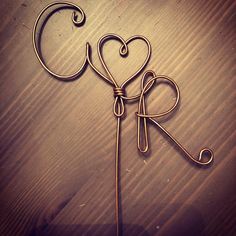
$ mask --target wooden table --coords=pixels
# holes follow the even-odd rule
[[[236,215],[235,106],[235,53],[236,5],[234,0],[209,1],[179,0],[140,0],[84,1],[72,1],[79,4],[86,13],[87,19],[85,26],[78,29],[71,24],[71,11],[61,11],[53,15],[45,28],[42,39],[42,50],[48,64],[51,68],[59,73],[69,73],[75,71],[83,60],[86,41],[91,44],[93,51],[92,55],[94,64],[103,71],[96,52],[96,43],[101,36],[107,33],[116,33],[126,39],[135,34],[145,35],[150,41],[152,46],[152,57],[147,69],[154,69],[156,73],[168,75],[176,81],[181,91],[181,104],[178,110],[169,120],[161,124],[176,137],[195,157],[202,147],[207,146],[214,150],[215,156],[214,164],[208,168],[199,168],[187,161],[171,142],[154,126],[149,126],[151,145],[151,152],[146,157],[138,153],[136,141],[136,120],[137,103],[126,105],[127,115],[122,124],[121,163],[121,191],[123,227],[123,235],[156,235],[160,236],[193,235],[199,236],[236,235]],[[112,112],[113,92],[89,67],[80,79],[70,83],[64,83],[54,79],[44,71],[35,56],[32,45],[32,30],[34,22],[41,9],[52,1],[1,0],[0,5],[1,12],[0,19],[0,102],[0,235],[115,235],[114,226],[114,153],[116,121]],[[139,66],[147,50],[142,42],[134,42],[130,47],[130,57],[124,60],[118,57],[119,44],[109,41],[104,49],[109,66],[120,83]],[[165,110],[173,103],[174,95],[170,89],[163,85],[156,89],[148,99],[148,112],[160,112]],[[126,90],[129,95],[140,91],[140,78]]]

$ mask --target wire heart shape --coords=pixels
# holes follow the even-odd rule
[[[110,84],[113,86],[114,94],[115,99],[113,109],[115,116],[120,117],[125,113],[125,108],[123,99],[124,100],[134,100],[139,98],[141,94],[134,95],[129,97],[127,96],[125,91],[125,87],[141,73],[148,63],[150,59],[151,55],[151,47],[150,43],[146,37],[139,35],[133,36],[126,40],[124,40],[121,36],[114,34],[106,34],[98,41],[97,46],[98,55],[101,63],[107,75],[107,76],[103,75],[100,71],[99,72],[90,60],[89,61],[90,66],[104,79]],[[106,42],[110,41],[113,40],[117,41],[121,43],[121,46],[119,52],[121,57],[127,57],[129,53],[129,50],[128,45],[132,42],[136,40],[141,40],[145,42],[147,46],[148,51],[144,61],[143,60],[143,64],[139,67],[137,71],[135,72],[129,77],[119,85],[110,71],[105,61],[103,54],[103,46],[104,46]]]
[[[105,70],[108,76],[108,80],[112,83],[114,87],[118,87],[122,89],[123,89],[134,79],[141,73],[146,66],[150,59],[151,55],[151,47],[150,43],[147,38],[143,37],[145,36],[137,35],[133,36],[126,40],[124,40],[121,36],[114,34],[106,34],[98,41],[97,46],[98,55],[103,67]],[[105,61],[103,54],[103,47],[105,43],[113,40],[117,41],[121,43],[121,46],[119,52],[121,57],[127,57],[129,53],[129,50],[128,45],[132,42],[137,40],[141,40],[145,42],[147,46],[148,51],[145,59],[142,64],[135,73],[134,73],[129,77],[120,85],[119,85],[110,71]],[[127,100],[134,99],[134,97],[138,97],[141,95],[136,95],[129,97],[125,96],[121,96]]]

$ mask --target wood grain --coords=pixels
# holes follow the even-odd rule
[[[199,236],[236,235],[236,222],[235,101],[235,52],[236,5],[234,0],[209,1],[179,0],[140,0],[84,1],[72,1],[79,4],[86,13],[87,19],[85,26],[77,29],[71,25],[70,11],[61,11],[52,16],[45,29],[42,40],[43,52],[49,66],[59,73],[69,73],[75,71],[83,60],[85,44],[88,40],[93,47],[93,62],[102,70],[96,51],[96,43],[101,36],[107,33],[116,33],[126,39],[135,34],[145,35],[150,41],[152,46],[152,57],[147,69],[153,69],[159,74],[168,75],[176,81],[181,90],[181,106],[174,116],[163,124],[194,156],[202,147],[207,146],[215,151],[215,163],[209,168],[197,168],[187,161],[166,138],[154,126],[150,126],[151,152],[146,158],[139,154],[136,145],[136,103],[127,105],[127,117],[122,123],[121,170],[123,235],[156,235],[161,236],[194,235]],[[51,1],[1,0],[0,5],[1,12],[0,20],[0,153],[0,235],[114,235],[114,189],[114,153],[116,121],[112,112],[113,98],[112,89],[88,68],[80,79],[71,83],[60,82],[50,77],[39,64],[34,54],[31,41],[33,24],[40,10]],[[121,82],[139,66],[146,51],[145,45],[137,41],[130,45],[130,56],[124,62],[118,55],[119,44],[111,42],[105,46],[104,53],[107,61],[116,78]],[[173,94],[168,88],[161,87],[148,98],[148,110],[154,112],[163,111],[173,103]],[[128,94],[136,94],[139,90],[139,79],[127,89]]]

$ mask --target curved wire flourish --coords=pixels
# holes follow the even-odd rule
[[[41,51],[41,46],[40,41],[42,32],[45,25],[50,16],[56,12],[57,11],[63,9],[68,8],[73,10],[72,17],[72,21],[74,25],[78,27],[82,26],[85,22],[85,14],[82,9],[78,6],[72,3],[66,2],[55,2],[53,3],[48,5],[44,8],[42,10],[39,14],[35,22],[33,30],[33,38],[32,36],[33,43],[33,47],[36,55],[40,63],[45,70],[54,77],[60,80],[67,81],[72,80],[79,77],[82,74],[86,67],[88,63],[89,51],[89,47],[90,47],[89,43],[86,43],[86,49],[85,58],[80,67],[77,71],[70,75],[61,75],[52,71],[46,64]],[[38,26],[40,25],[40,20],[43,16],[45,12],[49,10],[50,9],[51,10],[39,28],[38,30]],[[81,19],[79,20],[76,12],[79,12],[81,15]],[[37,34],[38,31],[38,36]]]
[[[86,43],[84,59],[79,69],[75,73],[68,75],[61,75],[54,72],[47,66],[43,57],[40,44],[42,31],[49,17],[57,11],[61,9],[68,8],[73,10],[72,17],[72,21],[74,25],[80,27],[85,23],[85,15],[82,9],[78,6],[72,3],[66,2],[55,2],[45,7],[39,14],[35,22],[33,32],[33,47],[37,58],[44,69],[55,78],[64,81],[70,81],[79,78],[88,65],[106,82],[113,87],[114,99],[113,112],[117,120],[116,137],[115,160],[115,210],[116,232],[117,236],[121,236],[120,222],[121,224],[120,213],[120,205],[119,198],[120,191],[119,180],[120,144],[121,120],[124,116],[125,112],[125,101],[138,101],[137,124],[137,144],[138,150],[142,153],[149,151],[149,143],[148,136],[147,121],[151,121],[175,143],[190,160],[199,165],[207,165],[212,163],[214,156],[213,151],[208,148],[205,148],[200,151],[198,158],[194,158],[166,129],[162,127],[158,121],[153,118],[160,118],[168,115],[176,109],[179,104],[180,98],[180,92],[176,83],[168,77],[163,75],[156,75],[154,71],[150,70],[144,72],[141,81],[141,93],[127,97],[125,90],[129,83],[130,83],[141,74],[149,62],[151,55],[151,46],[149,40],[143,36],[139,35],[133,36],[126,40],[115,34],[107,34],[100,38],[97,44],[97,48],[99,59],[105,72],[105,75],[97,69],[90,58],[91,52],[91,48],[89,42]],[[147,54],[138,70],[128,78],[120,85],[117,82],[111,73],[103,57],[103,46],[108,40],[113,40],[117,41],[121,44],[119,52],[121,57],[127,57],[129,52],[129,44],[136,40],[142,40],[147,46]],[[176,99],[174,105],[166,111],[158,114],[147,114],[146,109],[145,95],[154,85],[162,82],[166,83],[174,89],[176,95]],[[44,14],[49,8],[51,10],[39,28],[40,21]],[[203,162],[203,156],[207,156],[208,160]],[[81,16],[80,20],[78,20],[77,12],[79,12]],[[150,76],[152,79],[147,80]]]

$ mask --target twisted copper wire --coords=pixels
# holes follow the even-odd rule
[[[121,124],[121,120],[124,116],[125,112],[125,101],[133,100],[134,101],[139,100],[137,116],[137,146],[140,152],[144,153],[149,150],[149,143],[148,136],[147,121],[151,121],[153,123],[173,141],[185,154],[190,160],[199,165],[208,165],[213,161],[214,155],[212,150],[205,148],[201,150],[197,159],[192,156],[166,129],[162,127],[158,121],[154,119],[166,116],[175,110],[179,104],[180,96],[180,92],[176,83],[168,77],[163,75],[156,75],[154,71],[149,70],[144,73],[141,80],[141,91],[139,95],[127,96],[125,89],[127,85],[140,75],[150,60],[151,54],[151,46],[149,41],[144,36],[136,35],[126,40],[115,34],[107,34],[100,38],[97,45],[98,56],[105,71],[105,75],[96,68],[91,59],[91,48],[89,42],[86,43],[85,52],[85,57],[79,69],[71,75],[61,75],[52,71],[46,64],[42,55],[40,41],[42,32],[45,25],[50,16],[59,9],[69,8],[73,10],[72,17],[72,21],[74,25],[80,27],[85,23],[85,15],[82,9],[78,6],[72,3],[66,2],[55,2],[45,7],[39,14],[35,22],[33,33],[33,47],[37,58],[44,69],[51,75],[57,79],[67,81],[77,79],[81,76],[87,65],[88,65],[106,82],[113,87],[114,99],[113,112],[117,120],[116,135],[115,160],[115,211],[116,231],[116,235],[119,236],[122,234],[120,227],[121,222],[120,215],[120,199],[119,195],[120,191],[119,182],[120,142]],[[118,84],[108,68],[104,59],[102,51],[103,45],[109,40],[113,40],[117,41],[121,44],[120,51],[120,56],[127,57],[129,49],[128,46],[133,40],[142,40],[147,46],[147,54],[141,67],[132,75],[128,78],[120,85]],[[152,85],[160,83],[165,82],[173,88],[176,94],[176,99],[174,105],[166,111],[158,114],[146,114],[146,108],[145,95],[154,86]],[[40,19],[47,10],[51,10],[41,25],[40,24]],[[208,156],[208,161],[202,161],[204,155]],[[80,20],[78,20],[77,12],[79,12],[81,16]],[[150,76],[152,79],[147,80]]]

